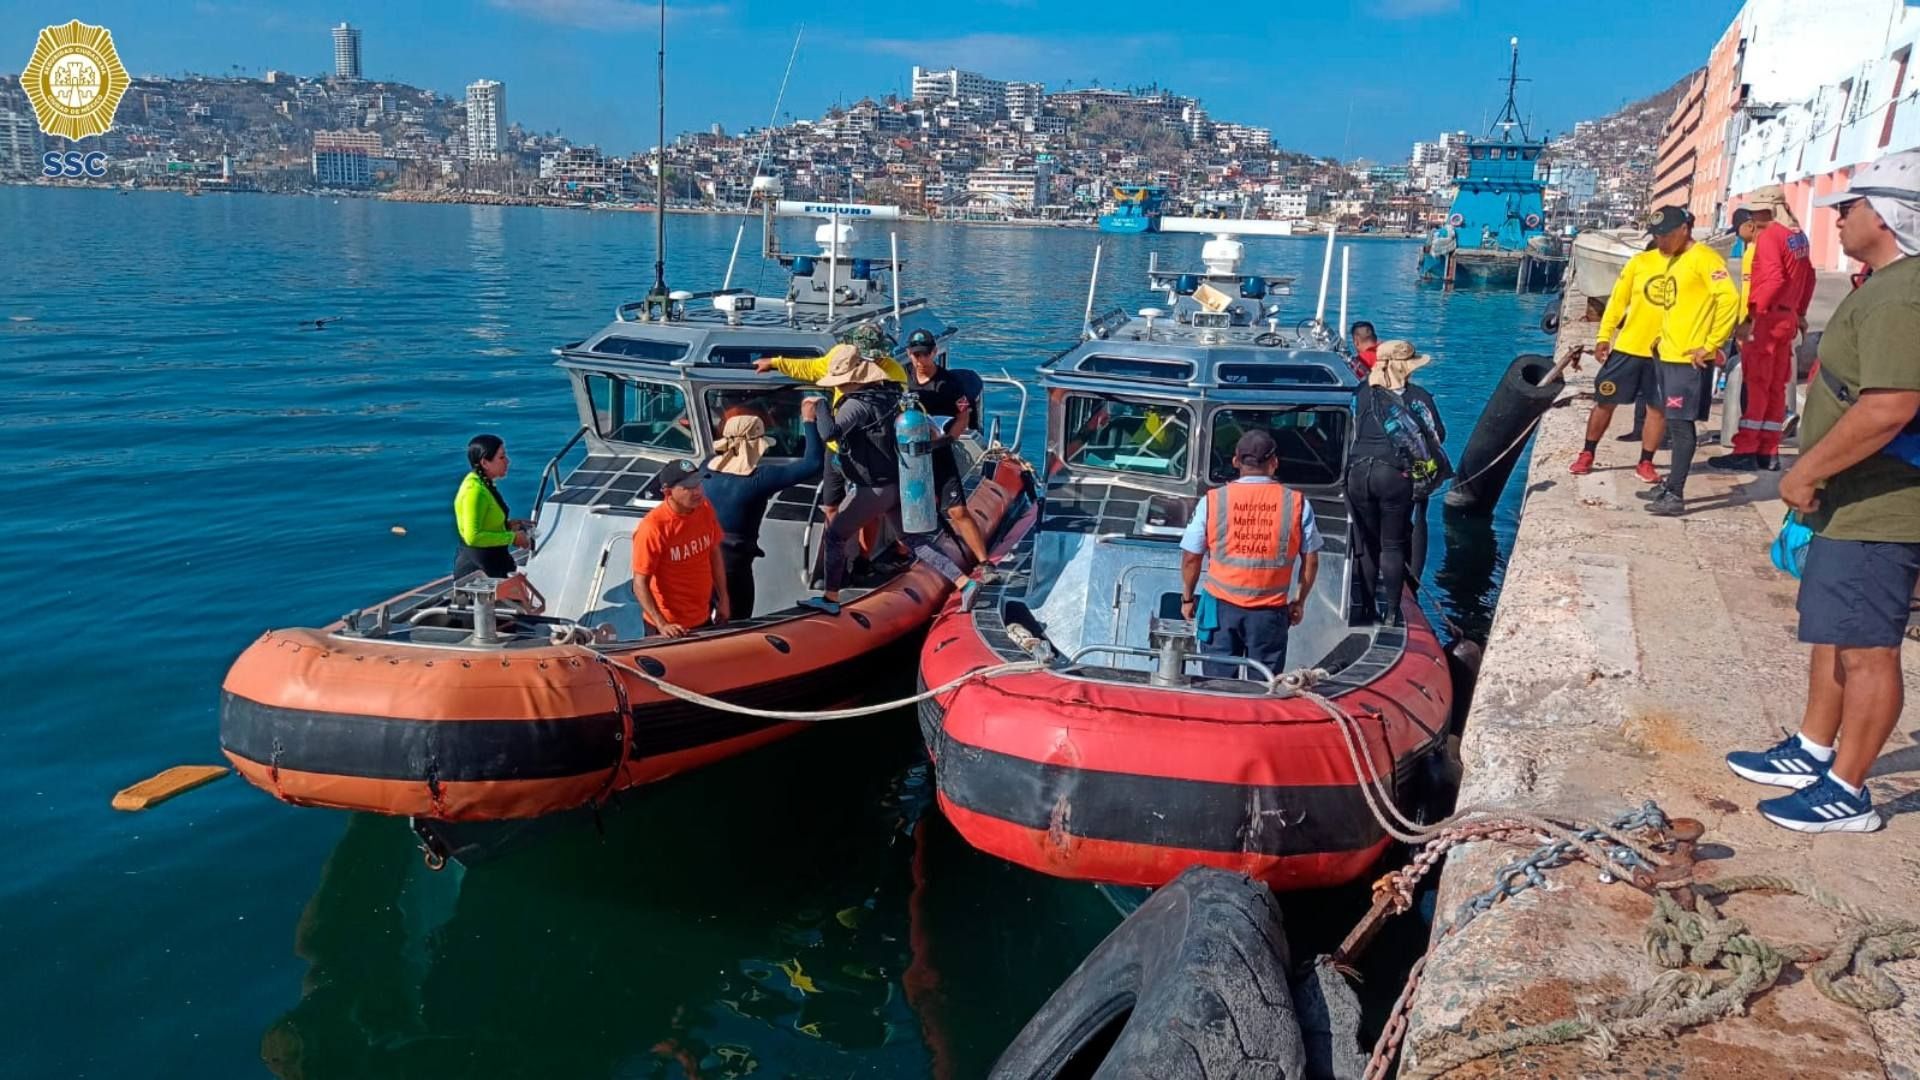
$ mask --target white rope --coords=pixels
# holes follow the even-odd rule
[[[905,698],[870,705],[830,710],[785,710],[763,709],[725,701],[669,682],[621,660],[595,653],[593,657],[640,679],[672,697],[711,709],[765,719],[785,721],[814,722],[861,717],[887,712],[928,700],[956,689],[969,682],[998,676],[1044,670],[1046,665],[1038,661],[1010,662],[969,672],[942,685]]]
[[[1373,767],[1370,752],[1363,768],[1358,722],[1334,701],[1308,688],[1329,675],[1322,669],[1301,668],[1275,677],[1269,690],[1283,697],[1298,697],[1314,703],[1322,709],[1339,730],[1367,806],[1385,833],[1404,844],[1423,844],[1451,828],[1483,820],[1512,820],[1554,839],[1563,840],[1586,854],[1596,866],[1609,867],[1614,861],[1602,848],[1578,835],[1583,831],[1594,831],[1619,846],[1635,852],[1653,866],[1665,866],[1667,861],[1639,843],[1602,824],[1589,824],[1576,815],[1548,809],[1523,810],[1493,806],[1469,806],[1432,825],[1423,826],[1405,817],[1398,809],[1381,773]]]

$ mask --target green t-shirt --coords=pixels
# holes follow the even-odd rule
[[[1827,325],[1819,345],[1820,365],[1857,393],[1870,389],[1920,390],[1920,257],[1907,257],[1882,268],[1840,303]],[[1877,453],[1831,477],[1820,494],[1820,507],[1808,522],[1823,537],[1859,541],[1920,543],[1920,470],[1884,453]],[[1834,427],[1845,408],[1821,378],[1812,379],[1801,421],[1801,449],[1810,449]]]

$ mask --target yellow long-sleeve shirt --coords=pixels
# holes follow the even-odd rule
[[[773,357],[768,359],[774,369],[789,377],[810,383],[816,383],[828,373],[832,352],[827,355],[816,358],[797,358]],[[876,361],[891,380],[905,385],[907,381],[906,373],[899,363],[891,358],[881,358]],[[832,390],[832,400],[836,405],[843,395],[841,388],[835,386]]]
[[[830,366],[833,349],[825,356],[814,358],[798,358],[776,357],[767,358],[774,370],[793,379],[815,384],[827,374]],[[888,356],[875,360],[890,379],[903,385],[907,383],[906,373],[898,362]],[[831,404],[836,406],[844,395],[842,389],[836,386],[831,389]],[[838,440],[829,440],[826,445],[829,451],[837,453],[839,449]],[[837,349],[853,347],[844,344],[833,347]]]
[[[1669,261],[1662,276],[1647,287],[1647,296],[1666,303],[1658,346],[1658,360],[1673,363],[1687,363],[1692,349],[1719,350],[1729,339],[1741,314],[1738,292],[1722,257],[1704,244],[1694,243]]]
[[[1665,274],[1667,258],[1656,251],[1648,250],[1634,255],[1623,267],[1613,289],[1602,317],[1597,340],[1603,343],[1611,341],[1615,350],[1638,357],[1651,357],[1665,317],[1665,309],[1647,294],[1648,285]]]

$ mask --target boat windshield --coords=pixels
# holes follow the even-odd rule
[[[1277,408],[1222,408],[1212,413],[1208,479],[1215,484],[1228,482],[1240,474],[1232,459],[1237,440],[1252,429],[1264,429],[1273,436],[1279,452],[1278,480],[1292,485],[1328,485],[1341,481],[1349,415],[1343,408],[1304,406]]]
[[[798,458],[805,453],[805,425],[801,417],[801,401],[810,393],[820,397],[820,392],[809,388],[784,386],[780,387],[716,387],[704,391],[705,406],[717,441],[728,420],[737,415],[754,415],[761,419],[773,444],[765,452],[768,456]]]
[[[683,453],[692,452],[694,447],[685,394],[675,385],[622,378],[604,374],[588,374],[586,382],[593,411],[595,432],[605,439]]]
[[[1145,403],[1084,394],[1068,394],[1064,403],[1064,431],[1069,433],[1064,441],[1062,459],[1070,466],[1162,477],[1185,476],[1193,416],[1186,406],[1166,403]]]

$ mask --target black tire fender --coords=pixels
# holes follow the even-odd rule
[[[1099,1080],[1210,1080],[1306,1077],[1306,1054],[1288,983],[1289,957],[1279,906],[1267,888],[1244,875],[1197,866],[1157,891],[1098,946],[1018,1034],[992,1070],[993,1080],[1047,1080],[1088,1076]]]

